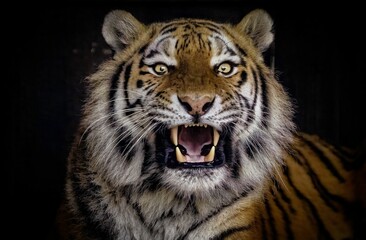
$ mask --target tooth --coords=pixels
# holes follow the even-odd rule
[[[181,152],[178,146],[175,148],[176,156],[176,158],[178,162],[186,162],[186,158],[185,157]]]
[[[176,147],[178,144],[178,135],[177,137],[178,133],[178,127],[173,127],[171,130],[171,140]]]
[[[188,126],[187,124],[184,125],[186,129]]]
[[[215,156],[215,146],[212,146],[211,150],[210,150],[209,154],[204,157],[204,161],[207,162],[213,161]]]
[[[217,146],[219,140],[219,136],[220,136],[217,130],[215,129],[213,129],[214,132],[213,133],[214,137],[213,135],[213,145],[216,146]]]
[[[207,128],[207,124],[204,124],[204,127]]]

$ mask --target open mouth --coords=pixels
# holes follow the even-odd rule
[[[170,129],[170,140],[173,145],[174,150],[171,152],[167,162],[168,167],[174,168],[178,167],[189,168],[199,168],[216,167],[222,165],[224,160],[222,154],[222,144],[220,144],[220,134],[216,129],[208,125],[202,124],[193,124],[187,125],[188,124],[176,126]]]

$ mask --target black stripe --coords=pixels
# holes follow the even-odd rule
[[[131,200],[131,192],[134,191],[133,187],[130,185],[128,185],[121,189],[122,196],[123,195],[126,199],[126,201],[127,205],[131,206],[131,207],[135,212],[136,215],[140,221],[142,225],[143,225],[149,230],[150,234],[151,236],[153,232],[153,231],[152,227],[147,224],[143,215],[141,211],[141,209],[138,203],[131,203],[130,198]]]
[[[218,36],[215,36],[215,40],[218,42],[220,41],[222,44],[222,48],[221,48],[219,53],[217,53],[217,55],[221,55],[223,50],[225,50],[224,54],[229,53],[230,56],[237,56],[236,52],[226,44],[226,43],[223,39]]]
[[[160,28],[160,33],[164,32],[166,30],[170,30],[167,28],[174,27],[174,28],[178,27],[178,26],[183,24],[185,22],[173,22],[166,24],[161,30]]]
[[[144,52],[149,44],[148,42],[147,44],[146,44],[139,49],[138,53],[141,54]],[[149,37],[152,38],[152,36]]]
[[[286,195],[281,185],[277,184],[278,185],[280,185],[276,188],[277,190],[280,194],[281,197],[284,202],[286,202],[292,214],[295,214],[296,212],[296,211],[292,205],[291,199]]]
[[[127,132],[125,128],[124,127],[120,127],[118,131],[118,139],[117,137],[118,143],[118,149],[121,154],[121,155],[125,155],[127,152],[127,155],[125,159],[126,163],[130,163],[134,158],[136,152],[136,148],[131,148],[132,144],[132,140],[131,135],[128,135],[124,132]]]
[[[135,203],[131,204],[131,205],[134,210],[135,210],[136,214],[137,215],[139,219],[142,224],[143,225],[147,228],[149,229],[150,233],[151,234],[152,234],[154,230],[153,230],[152,226],[149,225],[151,224],[147,224],[143,215],[141,211],[141,209],[139,205],[137,204],[139,203]]]
[[[155,50],[150,50],[150,52],[144,57],[147,58],[152,58],[156,55],[161,53],[160,52],[154,49]]]
[[[161,36],[162,35],[173,32],[174,31],[177,29],[177,26],[173,26],[173,27],[168,28],[163,31],[160,31]]]
[[[192,225],[184,235],[180,236],[177,240],[182,240],[186,238],[188,234],[195,230],[196,229],[202,224],[209,221],[210,219],[219,214],[227,208],[233,205],[238,201],[241,199],[246,197],[253,189],[249,189],[251,190],[245,191],[238,197],[234,199],[231,203],[224,205],[223,206],[219,208],[204,219]]]
[[[238,93],[237,92],[237,97],[241,100],[243,101],[239,101],[240,103],[241,109],[250,109],[249,100],[245,97]],[[253,114],[252,111],[247,111],[247,115],[244,122],[244,128],[245,130],[248,126],[251,120],[250,121],[248,120],[253,118]],[[243,103],[244,101],[244,105]]]
[[[265,202],[265,207],[268,218],[269,218],[267,222],[269,225],[272,239],[275,240],[277,239],[278,235],[277,230],[275,225],[275,221],[273,216],[272,214],[272,210],[270,206],[267,198],[266,197],[264,204]]]
[[[332,174],[335,177],[340,181],[338,182],[344,183],[345,181],[345,179],[341,175],[336,168],[331,162],[328,157],[327,158],[324,154],[315,144],[301,136],[299,136],[319,158],[321,161],[327,168]]]
[[[142,57],[140,59],[138,68],[141,69],[145,66],[145,64],[143,60],[145,59]],[[141,73],[142,72],[144,72],[140,70],[140,75]],[[147,73],[149,73],[148,71]],[[142,75],[144,75],[143,73]]]
[[[221,32],[218,30],[221,29],[219,26],[208,22],[199,22],[195,21],[193,22],[192,22],[195,27],[200,28],[205,28],[217,34],[221,35]]]
[[[85,227],[84,229],[88,237],[100,239],[110,239],[112,232],[108,229],[103,228],[101,223],[96,221],[93,217],[95,214],[93,210],[89,209],[88,204],[86,200],[93,196],[100,194],[100,188],[91,181],[88,182],[88,186],[84,189],[78,184],[81,181],[73,174],[72,178],[74,195],[75,196],[76,204],[85,223]],[[110,226],[112,219],[106,211],[104,214],[108,216],[103,220],[103,226]],[[97,203],[98,199],[94,199]],[[99,201],[102,202],[101,199]]]
[[[138,88],[142,88],[144,84],[143,80],[139,79],[136,81],[136,87]]]
[[[224,239],[229,236],[238,232],[241,232],[250,230],[252,227],[252,225],[247,225],[249,226],[244,226],[231,228],[224,231],[218,235],[217,235],[209,239],[216,240],[220,240]]]
[[[142,164],[141,171],[141,176],[150,173],[150,169],[153,164],[156,161],[152,160],[153,153],[151,148],[147,141],[145,141],[144,144],[144,160]]]
[[[243,70],[240,75],[240,81],[238,83],[237,87],[240,88],[247,80],[247,73]]]
[[[360,166],[361,161],[352,161],[348,160],[349,157],[354,159],[351,160],[353,160],[357,158],[354,156],[345,156],[344,152],[343,152],[338,149],[336,150],[332,148],[329,148],[329,149],[332,153],[333,154],[339,159],[344,169],[348,171],[354,170],[356,168]]]
[[[347,152],[342,150],[341,148],[333,146],[325,142],[324,140],[320,139],[319,142],[320,143],[322,144],[324,148],[326,148],[332,152],[340,161],[344,169],[348,171],[352,170],[360,166],[361,161],[358,162],[355,153],[347,153]]]
[[[115,108],[114,104],[115,104],[116,93],[118,89],[118,85],[119,77],[123,69],[124,65],[125,64],[121,64],[113,77],[109,94],[110,101],[109,103],[110,115],[109,120],[111,124],[112,127],[115,127],[115,123],[116,121],[114,115]],[[125,130],[123,128],[119,128],[118,133],[118,148],[120,152],[120,153],[124,153],[126,149],[131,142],[131,137],[124,134]],[[126,99],[126,103],[129,104],[127,86],[130,73],[131,69],[131,65],[128,65],[125,71],[124,92]],[[126,158],[126,161],[129,162],[132,160],[135,153],[135,152],[134,148],[129,153]]]
[[[116,95],[116,93],[118,89],[118,84],[120,75],[123,70],[124,66],[124,63],[117,68],[117,69],[115,73],[112,78],[109,94],[109,110],[111,114],[110,115],[110,121],[113,127],[115,123],[115,121],[113,118],[114,114],[114,107]]]
[[[204,49],[205,43],[206,42],[202,39],[202,35],[203,34],[199,33],[198,32],[197,37],[199,45],[199,49]]]
[[[242,57],[246,57],[247,55],[246,51],[239,46],[240,45],[235,44],[236,47],[242,56]]]
[[[163,168],[158,168],[161,170],[156,170],[158,171],[154,173],[144,180],[143,187],[143,188],[139,190],[142,192],[146,190],[147,190],[151,192],[156,192],[161,188],[163,187],[161,176],[161,172],[165,171],[164,170]],[[145,171],[146,173],[146,170]]]
[[[248,109],[250,108],[249,101],[248,99],[239,93],[236,94],[238,98],[242,100],[241,102],[240,100],[240,104],[243,109]],[[243,101],[244,103],[244,104],[242,103]],[[249,116],[249,113],[248,114]]]
[[[259,78],[261,82],[261,89],[262,107],[262,124],[266,129],[268,125],[268,119],[270,108],[269,110],[268,99],[267,85],[265,77],[260,73],[260,78]]]
[[[252,123],[255,117],[255,107],[257,103],[258,89],[258,82],[259,77],[257,71],[254,71],[254,97],[253,102],[249,109],[250,117],[248,115],[248,124]],[[252,68],[247,68],[250,69]]]
[[[226,50],[225,54],[228,53],[229,53],[230,56],[237,56],[237,55],[234,50],[226,45],[224,46],[226,46]]]
[[[214,28],[218,29],[221,27],[217,24],[213,23],[213,22],[201,19],[196,19],[192,21],[192,24],[197,27],[205,27],[210,26]]]
[[[268,232],[267,234],[266,224],[264,223],[266,223],[263,214],[261,217],[261,230],[262,230],[261,232],[262,236],[262,240],[265,240],[269,239],[267,237]]]
[[[221,153],[220,150],[216,150],[218,151],[218,157],[224,158],[228,162],[231,169],[231,177],[234,179],[238,179],[240,176],[240,171],[242,167],[242,164],[240,160],[240,154],[238,150],[238,148],[235,152],[235,157],[233,154],[231,137],[227,135],[226,134],[224,141],[222,142],[225,142],[223,149],[224,147],[224,152]],[[220,146],[222,146],[222,143],[219,142],[219,148],[217,149],[221,149]]]
[[[306,170],[307,173],[310,177],[314,187],[316,188],[319,193],[320,197],[321,197],[328,207],[330,207],[333,211],[338,212],[339,210],[331,201],[337,202],[337,203],[342,205],[345,206],[347,205],[347,201],[343,198],[342,197],[335,194],[329,192],[327,188],[323,185],[319,178],[306,159],[306,158],[302,153],[301,151],[297,149],[292,149],[299,155],[300,155],[303,160],[305,161],[300,162],[304,164],[305,165],[302,165]],[[294,155],[294,154],[290,155],[299,162],[301,161]]]
[[[125,100],[128,107],[130,107],[129,97],[128,92],[128,85],[130,77],[131,72],[132,64],[129,64],[126,68],[124,74],[124,86],[123,84],[124,90]]]
[[[262,137],[256,135],[252,135],[251,137],[247,139],[244,145],[246,154],[250,159],[254,160],[254,156],[261,151],[261,150],[266,148],[266,146],[265,142],[262,138]]]
[[[139,73],[139,75],[146,75],[151,73],[147,71],[142,71],[142,69]]]
[[[191,195],[189,200],[187,204],[185,210],[184,208],[183,213],[187,213],[187,212],[191,213],[195,215],[199,214],[198,210],[195,203],[196,203],[196,197],[193,195]]]
[[[272,196],[277,207],[280,210],[282,217],[285,226],[284,226],[286,231],[285,231],[287,235],[287,239],[291,240],[294,239],[293,231],[292,230],[291,226],[291,222],[288,214],[285,209],[282,205],[277,197],[272,192]]]
[[[167,209],[165,209],[161,216],[156,219],[156,221],[158,220],[162,221],[168,218],[172,218],[176,219],[185,215],[188,213],[192,213],[197,216],[198,212],[198,211],[195,205],[196,201],[194,195],[187,196],[183,196],[178,193],[174,197],[174,202],[177,202],[182,204],[186,203],[186,205],[184,208],[180,207],[176,207],[172,206],[167,213]]]
[[[93,175],[92,173],[88,172],[89,181],[81,181],[81,177],[80,177],[82,169],[87,169],[86,163],[88,162],[85,155],[86,153],[86,147],[85,142],[81,142],[80,150],[74,158],[79,160],[82,165],[72,165],[73,170],[69,171],[69,176],[71,180],[72,184],[73,195],[76,202],[77,208],[79,210],[81,217],[80,221],[84,221],[86,225],[84,229],[87,235],[91,238],[105,239],[109,239],[112,237],[113,233],[112,229],[103,228],[101,223],[94,219],[95,214],[93,210],[89,208],[89,204],[93,201],[101,204],[101,188],[92,181]],[[113,226],[114,224],[112,219],[106,211],[105,214],[106,216],[103,221],[107,222],[103,226]],[[84,186],[81,186],[80,182],[84,182],[88,185]],[[103,206],[104,209],[107,206]]]
[[[286,177],[289,184],[295,192],[296,196],[308,206],[312,215],[315,219],[317,223],[318,224],[314,224],[314,229],[317,225],[319,233],[319,234],[327,239],[332,239],[332,238],[330,234],[324,225],[323,221],[322,221],[316,208],[312,202],[300,192],[300,190],[296,188],[291,178],[290,177],[289,168],[287,167],[285,167],[283,172]]]
[[[215,33],[220,34],[222,33],[216,29],[212,27],[206,26],[201,26],[205,28],[206,28]]]

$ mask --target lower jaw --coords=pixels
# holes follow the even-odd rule
[[[215,159],[209,162],[178,162],[175,158],[175,152],[173,151],[172,153],[166,154],[165,159],[165,163],[168,168],[172,168],[176,169],[178,168],[197,169],[212,168],[216,168],[220,167],[224,164],[225,160],[225,157],[223,153],[221,155],[218,150],[215,154]]]
[[[212,161],[208,162],[179,162],[174,159],[170,156],[167,156],[166,166],[169,168],[177,169],[178,168],[197,169],[211,168],[215,168],[220,167],[224,164],[224,158],[220,157],[221,158],[216,158]]]

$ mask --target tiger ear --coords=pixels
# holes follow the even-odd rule
[[[274,35],[272,32],[273,21],[269,14],[265,11],[261,9],[256,9],[247,14],[240,22],[240,23],[236,25],[237,30],[241,33],[248,35],[253,41],[256,47],[263,53],[270,45],[273,41]]]
[[[132,42],[137,39],[140,33],[144,30],[145,26],[128,12],[121,10],[114,10],[109,13],[105,17],[102,29],[102,33],[105,40],[112,48],[113,50],[117,52],[121,50]]]

